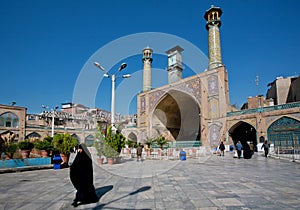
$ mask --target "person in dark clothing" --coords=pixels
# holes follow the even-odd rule
[[[254,146],[252,142],[250,142],[249,145],[250,151],[253,156],[254,154]]]
[[[143,149],[140,143],[139,144],[137,148],[137,161],[141,160],[142,162],[142,151]]]
[[[250,146],[246,141],[243,146],[243,155],[244,159],[250,159],[252,157],[252,153],[250,147]]]
[[[261,148],[261,149],[264,148],[265,156],[267,158],[269,151],[269,147],[270,147],[267,140],[266,139]]]
[[[221,150],[220,156],[224,156],[225,146],[223,142],[224,141],[222,141],[219,146],[220,152]]]
[[[77,190],[75,198],[72,204],[75,208],[76,207],[81,204],[95,203],[99,201],[99,199],[95,191],[95,188],[93,182],[93,167],[92,162],[91,155],[87,148],[85,144],[80,144],[77,149],[77,153],[76,157],[74,161],[70,167],[70,179],[75,189]]]

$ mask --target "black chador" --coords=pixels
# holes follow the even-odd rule
[[[92,162],[91,155],[87,148],[85,144],[80,144],[77,149],[77,153],[76,157],[74,161],[70,167],[70,178],[72,183],[77,191],[76,196],[72,205],[76,207],[77,206],[81,204],[94,203],[99,201],[99,199],[97,195],[96,196],[95,188],[93,182],[93,167]]]

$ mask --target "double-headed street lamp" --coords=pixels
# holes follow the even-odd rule
[[[107,78],[111,77],[112,84],[111,101],[111,125],[113,130],[116,130],[115,126],[114,122],[115,124],[114,116],[115,118],[115,81],[117,77],[118,72],[122,71],[127,65],[126,63],[122,63],[118,70],[113,74],[104,73],[106,74],[102,75]],[[98,62],[94,62],[94,65],[98,68],[103,71],[105,71],[105,68],[101,66]],[[132,76],[130,74],[126,74],[121,76],[123,78],[128,78]]]
[[[54,109],[51,109],[51,111],[52,123],[51,121],[52,124],[51,137],[55,136],[54,135],[54,122],[55,118],[54,120],[55,116],[55,111],[60,107],[56,106],[55,107]],[[42,108],[47,109],[49,109],[49,107],[44,105],[42,105]]]

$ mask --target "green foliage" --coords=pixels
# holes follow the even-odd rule
[[[134,142],[131,140],[127,140],[126,143],[130,149],[131,148],[134,146]]]
[[[155,140],[148,138],[147,139],[145,142],[145,144],[149,147],[147,148],[151,148],[155,143]]]
[[[18,148],[22,150],[32,150],[34,147],[34,143],[28,140],[23,140],[25,141],[20,141],[18,144]]]
[[[35,144],[35,148],[38,150],[43,150],[50,151],[54,149],[52,145],[52,139],[54,138],[50,137],[45,137],[44,140],[40,141],[37,141]]]
[[[103,154],[104,148],[105,139],[105,136],[103,132],[102,132],[100,127],[98,125],[97,130],[95,134],[95,137],[94,146],[97,152],[97,154],[100,158]]]
[[[106,142],[105,141],[103,151],[103,155],[108,158],[113,158],[117,157],[119,153]]]
[[[155,142],[162,150],[164,146],[168,147],[169,145],[166,139],[162,136],[158,137],[160,138],[155,139]]]
[[[114,135],[112,132],[112,128],[111,125],[108,129],[107,136],[106,136],[104,148],[104,153],[107,154],[111,154],[110,150],[113,149],[118,155],[125,146],[126,138],[119,132],[117,131]],[[107,151],[105,151],[105,150],[109,150]]]
[[[48,136],[44,138],[45,141],[52,142],[53,138],[54,137]]]
[[[63,134],[55,134],[52,141],[52,144],[55,150],[56,150],[60,153],[67,155],[70,154],[71,149],[75,147],[77,144],[77,140],[70,135],[70,134],[65,133]]]
[[[18,148],[18,145],[15,143],[11,143],[7,144],[5,148],[5,152],[9,154],[12,154],[16,152]]]

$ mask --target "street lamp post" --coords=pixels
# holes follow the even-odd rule
[[[127,64],[126,63],[122,63],[118,70],[113,74],[104,73],[106,74],[102,75],[107,78],[111,77],[112,86],[111,97],[111,125],[113,130],[116,130],[115,126],[114,122],[115,124],[115,83],[117,76],[118,72],[119,72],[125,68],[126,68]],[[94,62],[94,65],[98,68],[103,71],[105,71],[105,68],[101,66],[98,62]],[[126,74],[121,76],[123,78],[128,78],[132,76],[130,74]]]
[[[54,109],[51,109],[51,115],[52,119],[51,126],[51,137],[55,136],[54,135],[54,127],[55,115],[55,111],[60,107],[56,106],[55,107]],[[42,104],[42,108],[47,109],[50,107],[43,105]]]

